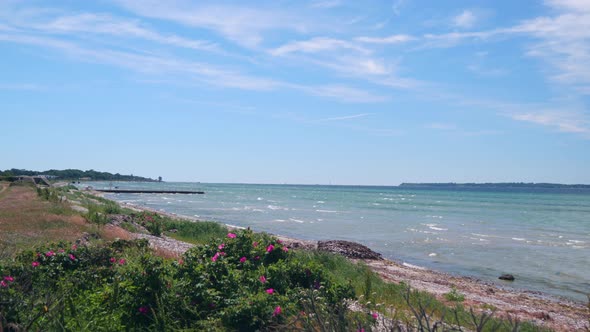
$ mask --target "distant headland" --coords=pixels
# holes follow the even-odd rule
[[[566,184],[544,183],[526,183],[522,182],[500,183],[454,183],[403,183],[399,185],[400,188],[415,189],[485,189],[508,190],[520,189],[525,190],[535,189],[539,190],[554,189],[586,189],[590,190],[590,185],[582,184]]]
[[[15,168],[3,171],[0,171],[0,178],[7,178],[21,176],[44,176],[49,179],[62,180],[102,181],[126,181],[149,182],[160,182],[162,181],[161,177],[154,179],[132,175],[122,175],[118,173],[113,174],[108,172],[103,172],[92,170],[93,169],[84,171],[76,169],[57,170],[53,169],[44,171],[36,171],[21,169],[13,169]]]

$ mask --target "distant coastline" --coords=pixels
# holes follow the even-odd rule
[[[70,180],[85,181],[124,181],[147,182],[161,182],[161,177],[157,179],[153,179],[140,176],[130,175],[124,175],[117,173],[102,172],[93,170],[93,169],[84,171],[76,169],[57,170],[53,169],[44,171],[37,171],[11,168],[4,171],[0,171],[0,178],[9,180],[14,177],[23,176],[44,176],[48,179],[53,180],[65,180],[72,181]]]
[[[398,186],[399,188],[404,189],[457,190],[480,191],[478,190],[489,191],[516,191],[551,192],[575,192],[590,192],[590,185],[582,184],[567,184],[545,183],[532,183],[514,182],[512,183],[403,183]]]

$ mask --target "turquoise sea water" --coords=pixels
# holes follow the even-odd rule
[[[170,183],[112,183],[122,189],[148,189],[204,190],[206,195],[141,194],[108,194],[107,198],[180,214],[303,239],[343,239],[363,243],[390,259],[503,284],[497,277],[504,272],[515,275],[516,281],[507,285],[518,288],[533,290],[583,301],[590,292],[590,193],[466,191],[428,190],[406,190],[394,187],[320,186],[227,184]],[[106,182],[88,184],[98,188],[111,186]]]

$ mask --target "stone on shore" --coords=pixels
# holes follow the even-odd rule
[[[500,280],[513,281],[515,280],[515,277],[511,274],[502,274],[499,278]]]
[[[331,241],[318,241],[318,250],[323,251],[331,252],[339,254],[349,258],[358,259],[364,259],[379,260],[383,259],[380,254],[361,244],[353,242],[340,240],[333,240]]]

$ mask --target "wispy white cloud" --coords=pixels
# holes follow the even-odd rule
[[[321,119],[319,120],[315,120],[318,122],[337,121],[347,120],[359,118],[363,118],[368,116],[372,114],[370,113],[363,113],[359,114],[351,115],[335,117]]]
[[[364,36],[355,38],[355,40],[363,43],[382,44],[396,44],[403,43],[414,40],[415,38],[409,35],[403,34],[395,34],[390,36],[382,37],[372,37]]]
[[[458,127],[454,124],[450,123],[440,123],[436,122],[438,123],[429,123],[424,126],[424,127],[429,129],[444,130],[454,130]]]
[[[400,15],[401,9],[405,1],[406,0],[394,0],[392,4],[391,8],[395,16]]]
[[[377,95],[364,90],[341,85],[323,85],[325,86],[307,87],[303,87],[307,92],[313,95],[332,98],[339,101],[351,103],[376,103],[388,101],[391,98],[384,96]]]
[[[340,49],[347,49],[366,54],[370,53],[370,51],[353,43],[343,40],[321,37],[317,37],[309,40],[299,41],[293,41],[274,49],[270,51],[270,54],[277,56],[285,55],[291,53],[295,53],[299,52],[304,53],[314,53],[326,51],[332,51]]]
[[[264,40],[264,32],[284,30],[297,31],[306,31],[309,23],[302,18],[284,11],[270,9],[256,8],[249,6],[214,4],[214,5],[192,4],[184,1],[164,2],[157,0],[115,0],[119,5],[140,16],[168,20],[182,25],[213,30],[228,39],[240,45],[248,47],[256,47]]]
[[[217,51],[219,50],[216,44],[208,41],[190,39],[172,34],[166,35],[147,28],[141,25],[138,20],[121,19],[108,14],[94,14],[86,13],[84,14],[61,16],[44,23],[33,24],[32,26],[44,32],[55,33],[77,33],[81,32],[85,33],[104,34],[115,36],[137,38],[174,46],[199,50]]]
[[[312,2],[310,6],[313,8],[320,8],[324,9],[337,7],[342,5],[342,1],[340,0],[317,0]]]
[[[452,22],[455,27],[464,28],[470,28],[474,26],[477,21],[477,18],[474,12],[469,10],[463,10],[462,12],[454,17],[453,16]]]
[[[510,113],[506,115],[515,120],[527,122],[548,127],[561,132],[580,134],[586,138],[590,138],[590,117],[582,112],[568,111],[545,110],[521,113]]]
[[[250,90],[266,91],[276,89],[282,83],[271,79],[252,76],[214,66],[209,64],[183,60],[176,58],[107,49],[90,48],[71,42],[50,38],[26,35],[0,34],[0,41],[4,41],[50,48],[60,51],[81,61],[112,65],[147,74],[161,74],[187,76],[191,79],[213,85]]]
[[[500,68],[488,68],[483,66],[479,64],[471,64],[467,66],[468,70],[481,76],[494,77],[499,77],[507,75],[509,72],[508,70]]]

